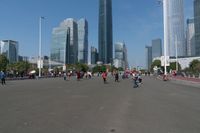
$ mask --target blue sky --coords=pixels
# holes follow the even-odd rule
[[[58,26],[60,22],[67,18],[73,18],[77,20],[81,18],[86,18],[89,23],[89,45],[92,46],[98,47],[98,0],[0,0],[0,40],[9,39],[19,41],[19,51],[20,55],[27,56],[38,56],[39,24],[39,16],[44,16],[47,18],[43,22],[42,45],[43,43],[42,51],[43,55],[49,55],[50,46],[51,42],[51,33],[53,28]],[[126,43],[128,51],[128,59],[131,66],[145,66],[145,56],[144,49],[145,45],[151,45],[151,40],[158,38],[163,38],[163,26],[162,7],[157,4],[157,0],[113,0],[113,42],[120,42],[124,41]],[[193,17],[193,0],[185,0],[185,19],[189,17]]]

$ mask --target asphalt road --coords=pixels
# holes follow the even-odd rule
[[[122,80],[118,83],[116,83],[111,79],[109,79],[108,84],[103,84],[102,80],[98,78],[87,80],[75,81],[77,80],[63,81],[63,79],[47,79],[35,80],[9,81],[6,86],[0,86],[0,133],[200,133],[200,88],[166,82],[161,81],[152,77],[145,77],[142,85],[138,88],[133,88],[131,80]]]

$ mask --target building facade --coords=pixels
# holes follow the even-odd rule
[[[105,64],[111,63],[113,59],[113,38],[112,21],[112,0],[99,0],[99,32],[98,37],[99,55],[99,61],[101,61]]]
[[[18,61],[18,43],[17,41],[9,40],[4,40],[0,41],[0,54],[2,54],[6,56],[9,61],[9,63],[14,63]]]
[[[194,55],[199,56],[200,56],[200,0],[194,0],[194,17],[195,31],[195,51],[196,49],[195,53],[197,53]]]
[[[194,19],[187,19],[187,24],[186,35],[186,39],[187,51],[186,49],[187,53],[187,56],[195,56],[195,34],[194,23]]]
[[[87,64],[88,62],[88,23],[86,19],[81,19],[77,22],[78,24],[78,62]]]
[[[175,57],[176,55],[176,45],[177,47],[177,55],[180,56],[185,56],[186,54],[186,47],[184,31],[184,11],[183,6],[184,8],[183,0],[163,0],[164,18],[164,44],[166,47],[166,55],[171,57]]]
[[[150,46],[146,46],[145,49],[146,63],[146,69],[149,70],[151,69],[152,59],[152,47]]]
[[[75,19],[70,18],[65,20],[60,24],[60,26],[53,29],[52,36],[51,54],[51,61],[54,62],[60,63],[64,65],[65,64],[74,64],[78,62],[78,30],[77,23],[73,20]]]
[[[119,43],[115,43],[115,58],[113,62],[114,66],[118,68],[120,68],[120,67],[124,69],[124,71],[127,67],[128,68],[127,52],[127,51],[125,43],[117,42]]]
[[[156,39],[152,40],[152,58],[159,57],[163,56],[162,55],[162,40],[160,39]]]
[[[97,64],[98,58],[98,53],[96,48],[95,47],[91,47],[91,64],[94,64],[92,65]]]

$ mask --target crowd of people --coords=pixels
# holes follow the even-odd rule
[[[59,72],[58,74],[54,73],[52,73],[52,75],[54,78],[57,77],[63,77],[64,80],[67,81],[65,80],[70,80],[72,76],[76,76],[77,81],[79,81],[84,78],[89,79],[90,79],[96,75],[98,77],[100,77],[101,75],[104,84],[106,84],[108,82],[107,79],[108,75],[113,78],[115,82],[119,82],[120,76],[122,80],[127,79],[125,78],[130,78],[130,76],[133,82],[133,86],[134,88],[139,87],[139,86],[142,82],[141,72],[137,72],[137,71],[126,73],[128,72],[123,72],[115,71],[111,73],[105,71],[101,72],[95,74],[91,72],[90,71],[86,72],[80,71],[68,71],[66,72]],[[6,84],[5,79],[6,79],[6,75],[2,70],[0,73],[1,84],[4,85]]]

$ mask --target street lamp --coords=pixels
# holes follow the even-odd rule
[[[41,77],[41,63],[42,49],[41,51],[42,47],[42,20],[46,18],[43,17],[40,17],[39,22],[39,62],[38,60],[39,68],[39,77]]]

